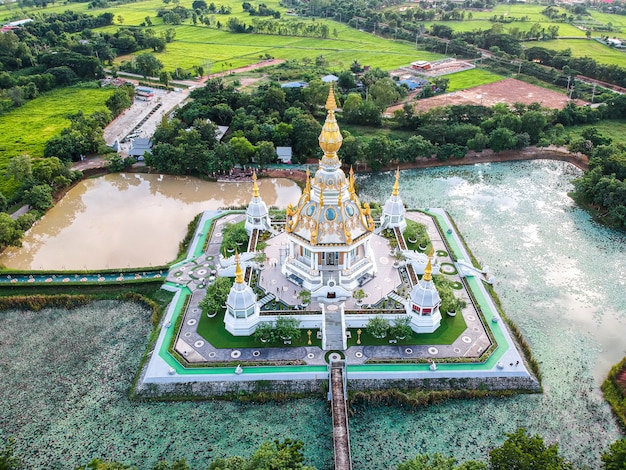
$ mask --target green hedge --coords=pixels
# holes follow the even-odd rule
[[[16,309],[25,310],[39,311],[45,308],[58,308],[71,309],[85,305],[95,300],[94,296],[84,295],[77,295],[60,294],[56,295],[26,295],[7,297],[0,297],[0,310]]]

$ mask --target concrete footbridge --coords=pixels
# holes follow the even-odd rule
[[[347,400],[346,379],[345,370],[346,364],[344,360],[330,361],[329,370],[330,379],[329,382],[329,398],[331,403],[333,430],[335,470],[352,470],[350,447],[347,407]]]

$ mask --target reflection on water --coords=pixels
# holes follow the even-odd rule
[[[164,264],[175,259],[179,243],[185,235],[187,225],[195,215],[204,210],[246,205],[251,197],[251,183],[211,183],[192,178],[143,174],[116,174],[82,181],[74,188],[27,233],[21,248],[10,248],[0,255],[0,264],[16,269],[99,269],[121,267],[141,267]],[[269,206],[286,207],[288,202],[297,200],[301,191],[295,183],[284,179],[260,179],[259,184],[261,196]]]
[[[508,315],[521,327],[543,370],[545,391],[544,395],[520,396],[508,399],[450,402],[408,414],[398,409],[381,408],[362,413],[351,419],[352,448],[366,449],[380,462],[401,460],[421,452],[454,453],[465,458],[486,458],[488,450],[502,442],[502,434],[523,426],[533,433],[540,433],[550,442],[557,442],[568,459],[596,468],[600,467],[599,452],[620,435],[608,407],[603,401],[599,387],[611,365],[626,355],[626,259],[626,236],[601,227],[589,220],[588,215],[576,207],[566,193],[572,190],[571,180],[581,173],[574,167],[563,162],[537,161],[402,172],[400,194],[409,207],[444,207],[451,213],[475,255],[496,277],[496,290]],[[359,177],[363,200],[386,200],[393,184],[393,174]],[[366,457],[354,452],[358,468],[373,468]]]

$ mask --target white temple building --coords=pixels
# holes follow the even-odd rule
[[[253,196],[246,210],[246,217],[245,228],[249,236],[255,228],[262,231],[271,229],[271,221],[268,209],[265,203],[261,198],[259,194],[259,189],[257,183],[257,176],[255,171],[252,176],[253,182]]]
[[[375,226],[367,203],[362,205],[355,191],[353,173],[348,180],[342,169],[337,153],[342,143],[342,138],[334,113],[336,105],[332,86],[325,106],[328,113],[318,141],[324,153],[314,177],[310,178],[307,170],[306,186],[296,206],[290,205],[287,210],[286,230],[288,239],[282,273],[311,292],[313,299],[330,301],[349,298],[354,290],[376,274],[376,265],[370,244]]]
[[[239,260],[239,256],[237,253],[236,257],[235,280],[226,301],[226,312],[224,320],[226,330],[235,336],[249,336],[253,334],[259,321],[260,309],[257,301],[257,297],[252,288],[245,282],[243,272]]]
[[[406,210],[402,201],[399,195],[399,184],[400,172],[398,168],[396,172],[396,177],[393,189],[392,195],[385,203],[383,207],[380,223],[380,229],[382,230],[390,228],[391,229],[398,227],[402,231],[406,230],[407,224],[405,217]]]
[[[394,291],[402,281],[398,270],[404,266],[390,260],[388,239],[377,233],[368,203],[362,204],[356,192],[354,174],[351,169],[348,178],[342,169],[337,153],[342,143],[342,137],[334,113],[336,105],[332,86],[326,104],[327,116],[318,142],[324,154],[313,178],[307,169],[304,190],[297,203],[287,207],[284,233],[272,228],[268,208],[259,195],[256,173],[253,174],[253,194],[245,216],[245,227],[248,233],[269,231],[272,235],[268,241],[271,261],[280,261],[280,270],[272,268],[258,271],[259,285],[265,293],[260,300],[244,279],[242,261],[246,268],[257,269],[251,248],[241,257],[237,254],[234,261],[220,257],[219,276],[231,276],[234,270],[235,281],[226,300],[225,329],[235,336],[251,336],[260,324],[275,321],[278,314],[266,311],[262,317],[259,312],[269,302],[282,302],[298,311],[303,307],[296,304],[299,290],[310,291],[312,300],[319,310],[315,312],[291,313],[307,328],[320,329],[323,349],[346,349],[345,328],[364,328],[376,311],[353,314],[347,319],[344,313],[347,304],[357,289],[364,287],[376,303],[388,296],[401,304],[413,330],[418,333],[432,333],[439,327],[442,319],[440,311],[441,299],[431,275],[440,268],[431,256],[404,249],[409,267],[424,277],[412,287],[408,299]],[[392,194],[383,207],[380,228],[398,229],[395,235],[400,236],[407,226],[404,205],[399,195],[400,170],[397,170]],[[292,294],[288,281],[297,285]],[[366,285],[378,275],[379,280]]]
[[[439,327],[442,319],[440,311],[441,298],[432,279],[432,271],[431,260],[429,256],[422,279],[414,286],[409,295],[409,301],[406,305],[406,310],[411,319],[411,328],[417,333],[432,333]]]

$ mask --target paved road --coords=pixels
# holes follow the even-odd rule
[[[126,110],[106,127],[104,131],[104,138],[107,145],[112,145],[116,139],[121,141],[138,126],[144,118],[148,117],[146,121],[136,130],[140,137],[151,137],[162,120],[163,116],[167,115],[182,104],[188,97],[191,89],[183,89],[180,91],[166,91],[155,89],[155,97],[150,101],[140,101],[136,100],[130,108]],[[129,144],[122,144],[122,154],[126,155],[128,150]],[[154,110],[153,114],[147,117]]]

